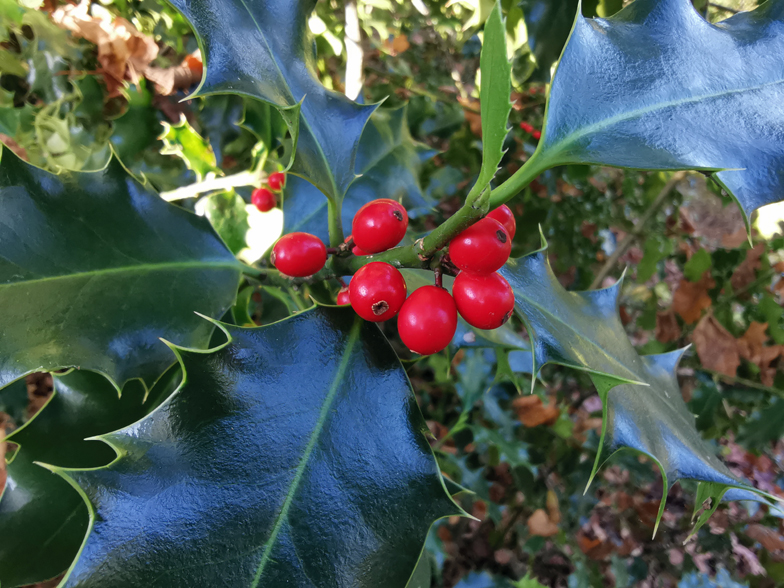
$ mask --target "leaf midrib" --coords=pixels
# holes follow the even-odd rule
[[[778,80],[773,82],[737,89],[728,90],[716,93],[696,96],[666,102],[662,102],[646,107],[626,112],[591,124],[576,132],[567,135],[559,141],[549,146],[543,145],[543,151],[550,159],[557,160],[556,156],[581,139],[603,129],[628,120],[641,117],[649,113],[688,104],[711,100],[735,94],[760,90],[770,86],[784,83],[784,80]]]
[[[206,269],[229,269],[241,271],[241,266],[237,263],[228,260],[219,262],[168,262],[156,264],[144,264],[86,271],[11,282],[0,284],[0,291],[10,287],[73,279],[93,278],[91,277],[127,273],[145,273],[169,270]]]
[[[267,564],[271,559],[270,555],[282,526],[287,519],[289,509],[294,499],[310,458],[323,430],[336,397],[339,387],[349,363],[352,350],[358,339],[361,326],[361,319],[357,318],[350,332],[343,354],[328,393],[325,399],[313,430],[301,458],[294,477],[287,493],[286,498],[277,517],[269,538],[263,546],[264,552],[250,588],[257,588]]]

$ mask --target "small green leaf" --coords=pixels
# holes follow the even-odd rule
[[[482,193],[489,186],[497,171],[504,153],[503,145],[509,131],[508,120],[512,105],[510,100],[511,88],[511,62],[507,59],[506,34],[499,0],[496,4],[485,24],[483,42],[480,60],[481,83],[480,92],[480,101],[482,136],[482,162],[479,176],[468,197]]]
[[[123,456],[108,466],[92,470],[55,470],[80,489],[91,510],[91,529],[78,559],[61,585],[65,588],[170,588],[174,586],[290,587],[347,586],[354,588],[401,588],[411,577],[432,520],[461,512],[447,493],[426,437],[428,431],[401,364],[376,325],[360,320],[350,309],[317,308],[266,327],[245,329],[223,325],[230,340],[222,347],[205,353],[177,348],[185,379],[180,389],[156,411],[131,427],[100,437]]]
[[[704,249],[700,249],[685,263],[683,268],[685,277],[692,282],[698,282],[703,276],[703,274],[711,268],[712,264],[710,253]]]
[[[208,0],[171,0],[172,4],[191,22],[198,36],[206,67],[204,79],[196,94],[234,93],[260,99],[277,107],[286,122],[297,151],[290,171],[312,182],[330,199],[340,202],[354,178],[354,159],[362,131],[375,106],[360,105],[335,92],[327,90],[317,79],[312,38],[307,23],[316,0],[230,0],[219,2]]]
[[[177,156],[184,161],[187,167],[196,173],[198,182],[203,180],[207,174],[221,172],[217,166],[215,155],[210,144],[195,131],[185,117],[181,115],[180,121],[176,124],[163,123],[164,130],[159,138],[164,144],[160,154]]]
[[[248,218],[245,202],[239,195],[232,191],[212,194],[201,199],[197,204],[197,210],[203,210],[215,230],[230,250],[235,254],[247,246],[246,235],[249,229]]]
[[[12,153],[4,149],[0,169],[0,198],[3,208],[3,223],[0,229],[0,306],[4,314],[0,344],[0,387],[32,372],[76,366],[105,374],[120,388],[128,379],[140,378],[149,387],[171,363],[171,355],[158,337],[174,339],[195,347],[207,345],[212,327],[193,313],[222,316],[235,299],[241,267],[205,220],[168,204],[133,180],[115,159],[101,172],[55,176],[21,161]]]
[[[88,527],[88,512],[83,500],[68,483],[35,463],[41,461],[68,467],[94,467],[106,465],[115,458],[115,453],[104,444],[84,440],[88,437],[109,432],[128,425],[146,414],[160,396],[172,391],[173,387],[157,386],[146,400],[144,387],[138,382],[131,382],[124,389],[121,398],[107,378],[93,372],[75,371],[53,379],[55,391],[47,403],[32,420],[9,436],[7,440],[19,446],[7,467],[8,481],[0,500],[0,525],[5,536],[14,539],[0,542],[0,584],[5,588],[45,581],[63,572],[72,562],[78,551]],[[0,398],[7,393],[7,389],[0,392]]]
[[[767,1],[751,12],[742,12],[713,26],[697,13],[689,0],[637,0],[610,19],[588,19],[578,15],[554,78],[548,102],[545,130],[536,155],[549,166],[578,163],[661,170],[695,169],[713,173],[713,177],[737,199],[747,219],[757,207],[784,199],[784,61],[763,57],[784,54],[784,3]],[[694,60],[695,55],[712,56],[708,59]]]

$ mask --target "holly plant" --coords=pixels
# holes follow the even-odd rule
[[[481,163],[458,206],[439,223],[415,225],[433,207],[418,188],[418,170],[433,153],[410,140],[405,109],[355,102],[320,81],[310,23],[316,0],[170,0],[196,33],[204,65],[202,82],[190,97],[225,97],[220,115],[267,141],[244,178],[252,205],[265,215],[282,207],[284,234],[257,260],[240,257],[229,228],[213,221],[218,211],[251,223],[241,197],[221,192],[190,209],[181,203],[184,186],[157,194],[154,170],[119,142],[101,170],[50,173],[3,147],[0,168],[0,384],[9,396],[33,373],[52,372],[55,392],[38,415],[10,434],[6,487],[0,501],[0,584],[9,588],[62,576],[62,588],[187,588],[200,585],[240,588],[400,588],[430,585],[415,569],[432,523],[444,517],[468,516],[453,496],[464,490],[442,472],[407,372],[411,365],[468,344],[496,351],[500,371],[531,373],[533,385],[547,363],[578,370],[590,377],[603,403],[601,435],[587,484],[610,456],[625,449],[647,457],[659,466],[665,487],[654,528],[664,513],[667,491],[679,480],[697,481],[694,532],[726,500],[754,500],[773,510],[778,499],[733,474],[698,432],[675,373],[684,350],[641,356],[625,332],[618,310],[622,279],[604,290],[566,291],[551,268],[547,247],[510,259],[515,234],[531,224],[505,204],[555,167],[583,164],[662,172],[697,170],[735,199],[747,223],[756,209],[784,198],[784,1],[773,0],[712,25],[686,0],[635,0],[610,18],[576,16],[557,64],[550,73],[543,31],[529,25],[539,78],[550,80],[541,132],[524,122],[536,145],[502,182],[497,173],[509,146],[513,68],[509,32],[500,1],[482,11],[477,131],[481,136]],[[184,120],[168,127],[163,139],[201,183],[221,187],[220,158]]]

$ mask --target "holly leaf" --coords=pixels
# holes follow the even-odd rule
[[[528,45],[538,66],[533,75],[533,80],[538,81],[550,82],[551,67],[559,58],[568,38],[579,4],[579,0],[522,0],[520,6],[523,11],[528,37]]]
[[[122,456],[107,467],[78,471],[53,468],[81,491],[91,510],[91,529],[80,556],[63,581],[62,587],[143,588],[204,585],[305,587],[336,585],[364,588],[401,588],[410,579],[432,520],[461,512],[447,493],[426,437],[427,428],[400,362],[377,327],[358,318],[350,309],[317,308],[263,328],[222,327],[230,340],[223,346],[205,353],[173,346],[185,375],[181,388],[155,412],[128,428],[100,437]]]
[[[236,93],[263,100],[277,107],[286,122],[296,147],[296,154],[290,171],[312,182],[330,199],[339,202],[354,179],[354,159],[363,128],[376,107],[357,104],[343,95],[326,89],[318,80],[313,49],[313,39],[306,24],[316,0],[233,0],[218,2],[211,0],[171,0],[172,4],[191,22],[197,34],[206,66],[204,79],[193,96],[223,93]]]
[[[65,571],[76,556],[88,527],[88,511],[79,494],[66,482],[34,462],[43,461],[67,467],[94,467],[106,465],[115,458],[114,452],[103,443],[83,441],[88,437],[112,431],[129,424],[145,415],[161,395],[174,389],[163,385],[155,388],[145,402],[145,390],[139,381],[130,382],[119,397],[112,384],[98,373],[74,370],[70,374],[54,377],[54,392],[45,406],[24,426],[10,434],[7,440],[19,446],[7,465],[8,480],[4,492],[0,496],[0,525],[5,536],[14,539],[0,542],[0,584],[6,588],[45,581]]]
[[[99,372],[110,378],[119,388],[130,379],[139,378],[149,387],[171,363],[171,356],[158,337],[175,338],[193,347],[207,345],[212,329],[193,312],[219,317],[234,303],[241,267],[204,219],[166,203],[132,179],[115,159],[102,172],[55,176],[23,162],[5,149],[0,167],[0,196],[4,211],[0,234],[0,305],[5,313],[0,333],[0,387],[29,373],[75,366]]]
[[[430,208],[423,195],[419,180],[422,163],[434,155],[434,151],[413,140],[408,129],[407,116],[407,106],[395,109],[379,109],[372,116],[362,136],[356,162],[356,173],[359,177],[350,187],[343,202],[342,213],[343,225],[349,230],[354,216],[361,206],[376,198],[389,198],[400,202],[413,213]],[[329,242],[327,201],[321,198],[313,186],[301,179],[293,177],[288,179],[284,194],[284,233],[302,231],[316,235],[325,242]]]
[[[768,57],[784,53],[784,4],[770,1],[751,12],[740,13],[715,25],[704,20],[687,0],[637,0],[610,19],[588,19],[579,14],[558,66],[550,93],[545,128],[536,155],[546,167],[574,163],[658,170],[694,169],[706,171],[737,200],[747,218],[757,207],[784,199],[784,93],[784,62]],[[709,55],[711,59],[695,60],[694,55]]]
[[[218,167],[215,155],[209,142],[199,135],[182,113],[179,122],[173,125],[167,122],[162,123],[164,129],[159,138],[164,144],[160,154],[176,156],[183,160],[187,168],[195,172],[198,181],[202,181],[208,174],[222,173]]]
[[[591,476],[595,475],[601,462],[603,445],[614,451],[629,449],[647,455],[658,464],[667,489],[681,478],[723,485],[734,499],[774,499],[733,476],[698,433],[693,415],[683,401],[676,375],[677,364],[684,350],[661,355],[639,356],[624,331],[617,308],[622,279],[608,289],[569,293],[560,284],[551,269],[543,242],[543,249],[509,263],[500,272],[509,282],[515,293],[516,309],[527,326],[532,345],[533,373],[537,373],[545,363],[554,363],[588,371],[603,401],[603,423],[600,446]],[[664,508],[663,498],[657,520],[657,527]]]
[[[508,120],[512,105],[510,100],[512,67],[507,55],[505,26],[503,21],[500,2],[496,2],[485,24],[480,63],[481,86],[480,91],[480,103],[482,134],[482,162],[479,176],[468,197],[479,194],[487,189],[495,175],[504,153],[503,144],[509,131]]]
[[[209,220],[215,230],[233,253],[237,254],[247,246],[246,235],[249,229],[248,216],[245,202],[235,191],[229,191],[210,194],[197,201],[196,211],[202,210]]]
[[[20,426],[24,422],[28,404],[29,402],[27,392],[26,381],[23,379],[9,385],[0,391],[0,412],[5,413],[10,417],[16,426]]]

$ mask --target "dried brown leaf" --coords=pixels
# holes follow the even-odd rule
[[[701,362],[705,368],[732,377],[736,375],[740,360],[738,341],[711,315],[707,315],[699,322],[692,335],[692,339]]]
[[[707,292],[714,287],[715,283],[711,276],[707,272],[699,282],[692,282],[685,279],[681,279],[677,288],[674,293],[673,297],[672,310],[680,316],[686,324],[692,324],[698,321],[702,315],[702,311],[711,307],[712,301]]]

